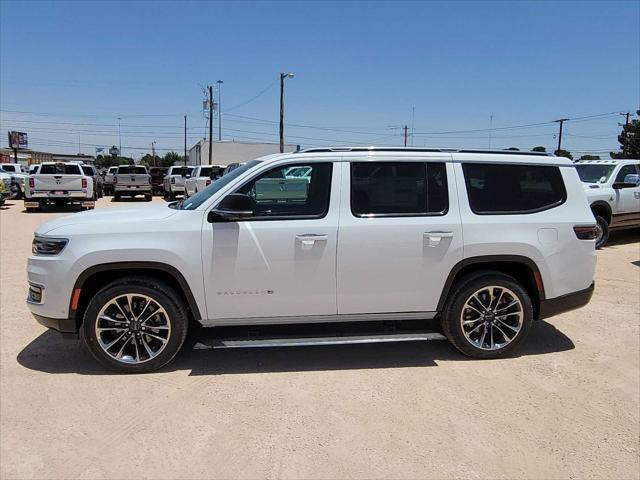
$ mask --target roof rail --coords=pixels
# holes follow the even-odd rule
[[[488,154],[519,155],[524,155],[545,156],[550,157],[555,156],[551,153],[543,152],[504,150],[461,149],[406,147],[378,147],[373,146],[369,147],[329,147],[307,148],[293,153],[317,153],[340,152],[430,152],[467,153]]]

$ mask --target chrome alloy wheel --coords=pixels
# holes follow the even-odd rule
[[[598,245],[601,241],[603,237],[604,233],[604,231],[601,224],[600,223],[596,223],[595,229],[596,231],[596,244]]]
[[[468,298],[463,307],[460,319],[462,331],[468,342],[475,347],[484,350],[499,350],[514,340],[522,328],[524,311],[522,303],[515,293],[505,287],[495,286],[487,286],[476,291]]]
[[[99,313],[95,326],[95,332],[99,345],[105,353],[117,361],[129,364],[138,364],[146,362],[154,358],[163,351],[169,340],[171,333],[171,327],[168,314],[160,304],[149,296],[141,294],[126,294],[115,297],[105,304]]]

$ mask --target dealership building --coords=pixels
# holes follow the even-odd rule
[[[232,141],[214,141],[212,152],[212,164],[217,165],[225,166],[232,163],[242,163],[263,156],[280,152],[279,143],[256,143]],[[209,140],[203,139],[197,143],[189,150],[188,161],[188,165],[201,165],[209,163]],[[299,145],[291,144],[284,144],[284,152],[291,152],[299,150]]]

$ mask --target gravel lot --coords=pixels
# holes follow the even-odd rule
[[[637,231],[613,233],[611,245],[600,251],[595,296],[588,307],[536,324],[525,349],[515,358],[491,361],[467,361],[445,342],[219,351],[186,351],[161,373],[134,376],[114,375],[101,369],[74,341],[65,341],[36,323],[26,308],[26,259],[30,253],[32,233],[39,224],[68,212],[23,213],[22,202],[9,202],[0,212],[1,244],[1,305],[0,478],[275,478],[639,478],[640,346],[640,237]],[[99,200],[98,208],[122,206],[108,198]]]

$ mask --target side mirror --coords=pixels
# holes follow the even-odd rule
[[[222,221],[235,221],[248,218],[254,216],[254,207],[252,199],[248,196],[243,194],[234,193],[226,196],[214,209],[210,211],[207,217],[208,222],[212,223]]]

